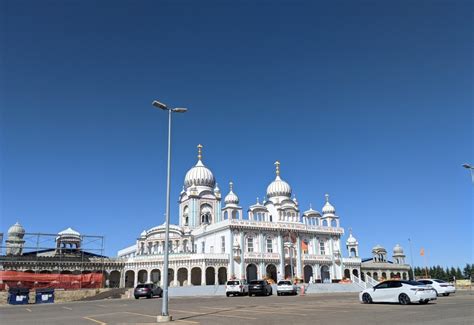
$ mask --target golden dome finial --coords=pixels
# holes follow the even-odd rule
[[[199,143],[197,147],[198,149],[198,160],[200,161],[202,158],[202,150],[203,146],[200,144]]]
[[[234,191],[233,190],[233,182],[231,181],[229,182],[230,192]]]
[[[280,163],[281,162],[277,161],[274,163],[276,167],[276,176],[279,177],[280,175]]]

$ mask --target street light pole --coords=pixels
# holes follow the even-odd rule
[[[411,262],[412,276],[412,280],[415,281],[415,276],[414,269],[413,260],[412,245],[411,240],[409,237],[408,239],[410,247],[410,254]]]
[[[166,200],[165,232],[165,247],[163,263],[163,287],[162,310],[161,315],[157,315],[157,322],[168,322],[172,320],[172,318],[169,314],[168,307],[169,298],[168,291],[169,247],[169,243],[170,203],[170,188],[171,166],[171,127],[172,113],[183,113],[188,110],[185,108],[169,108],[164,104],[157,101],[153,101],[152,105],[163,110],[168,111],[168,146],[167,169],[167,177]]]

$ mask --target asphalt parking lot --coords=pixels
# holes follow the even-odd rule
[[[415,305],[403,306],[392,304],[378,304],[366,305],[358,303],[357,294],[323,294],[302,296],[238,297],[214,297],[174,298],[170,300],[170,313],[173,317],[175,324],[444,324],[474,324],[474,296],[468,292],[460,292],[453,296],[441,297],[427,305]],[[161,298],[153,299],[107,300],[38,305],[8,306],[0,306],[0,324],[82,324],[86,325],[101,324],[150,324],[156,321],[156,316],[161,312]]]

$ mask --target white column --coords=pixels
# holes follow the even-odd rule
[[[202,263],[201,269],[202,267],[201,278],[201,285],[206,285],[206,264],[204,263]]]
[[[245,253],[245,235],[243,231],[241,231],[240,234],[240,238],[241,256],[241,277],[242,279],[246,278],[245,269],[245,257],[244,259]]]
[[[233,276],[235,276],[234,265],[233,245],[234,240],[233,235],[233,231],[234,230],[230,229],[229,243],[227,243],[228,250],[229,254],[229,271],[228,278],[230,278]]]
[[[284,270],[285,264],[284,266],[285,260],[285,253],[284,248],[283,237],[281,233],[278,233],[278,248],[280,256],[279,275],[279,279],[276,280],[284,279],[285,275]]]
[[[138,275],[139,269],[135,269],[134,276],[134,288],[138,283]]]
[[[297,259],[296,263],[297,275],[299,278],[302,278],[302,259],[301,242],[301,238],[299,234],[298,233],[296,242],[297,246]]]
[[[188,267],[187,276],[187,285],[189,286],[193,285],[191,283],[191,273],[192,265],[189,269]]]
[[[173,286],[175,287],[179,285],[178,280],[178,266],[176,265],[173,267],[174,273]]]

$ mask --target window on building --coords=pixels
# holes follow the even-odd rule
[[[320,255],[325,255],[325,246],[324,241],[320,241]]]
[[[200,244],[202,244],[201,252],[204,253],[205,253],[205,242],[204,241]]]
[[[267,248],[267,252],[269,253],[273,253],[273,243],[271,238],[267,238],[266,244]]]
[[[210,253],[214,253],[214,246],[210,246]]]
[[[254,244],[253,239],[254,238],[251,237],[247,238],[247,252],[253,252],[254,250]]]
[[[224,253],[225,253],[225,236],[221,236],[221,252]]]

